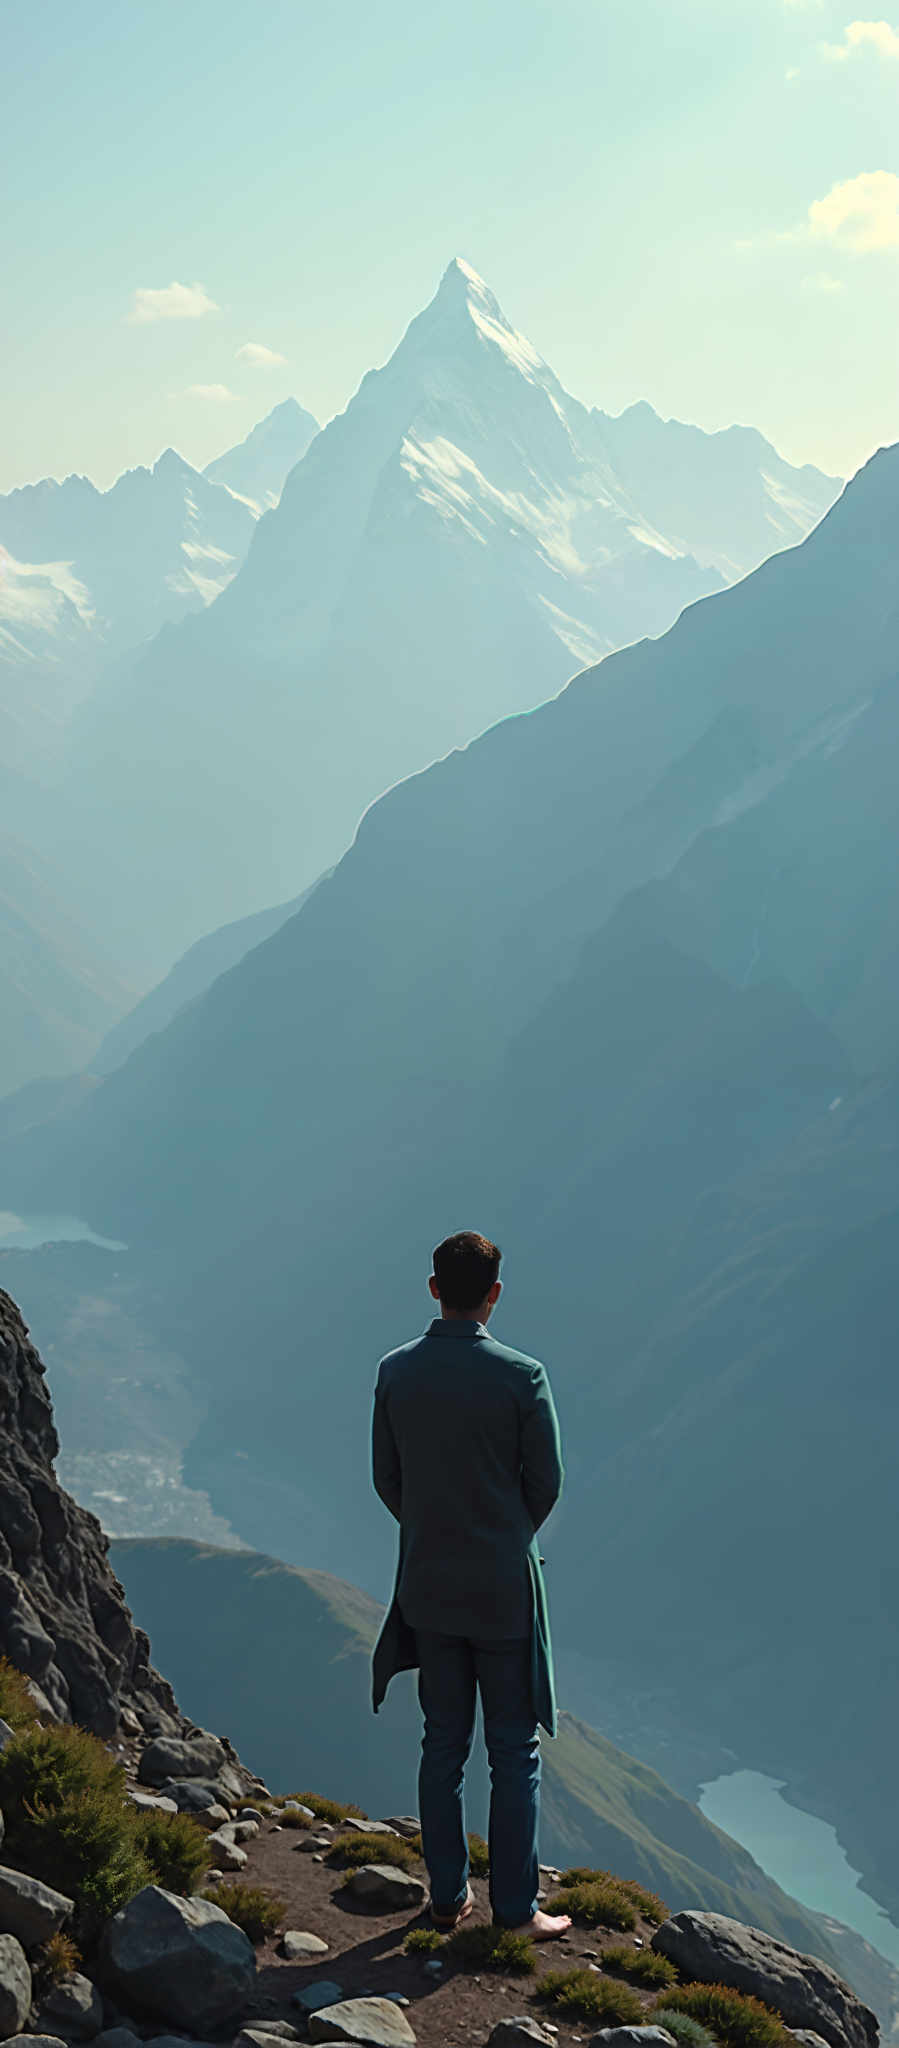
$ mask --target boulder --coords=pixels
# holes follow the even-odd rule
[[[414,2048],[416,2037],[403,2011],[390,2000],[378,1996],[351,1999],[312,2014],[309,2025],[309,2039],[313,2042],[331,2042],[355,2044],[355,2048]]]
[[[531,2016],[509,2016],[496,2023],[488,2038],[487,2048],[535,2048],[535,2044],[541,2044],[541,2048],[556,2048],[556,2037]]]
[[[240,2048],[240,2043],[251,2042],[251,2048],[259,2048],[270,2041],[272,2036],[283,2039],[294,2041],[306,2038],[306,2030],[282,2018],[254,2018],[251,2024],[243,2029],[234,2044],[234,2048]]]
[[[242,1817],[229,1824],[229,1830],[234,1841],[239,1845],[255,1839],[261,1829],[258,1821]]]
[[[32,1995],[31,1973],[23,1947],[13,1934],[0,1934],[0,2039],[17,2035],[26,2022],[31,2007]]]
[[[332,1845],[331,1838],[320,1834],[311,1835],[305,1834],[294,1846],[295,1852],[310,1854],[316,1854],[330,1849]]]
[[[115,1987],[127,2001],[195,2034],[237,2019],[255,1983],[256,1957],[250,1940],[215,1903],[198,1897],[184,1899],[155,1886],[146,1886],[113,1917],[105,1931],[102,1952],[104,1966]]]
[[[648,2024],[644,2026],[636,2025],[626,2025],[602,2029],[590,2038],[587,2048],[675,2048],[674,2037],[662,2027]]]
[[[199,1778],[206,1779],[217,1774],[227,1764],[227,1753],[221,1741],[213,1735],[203,1732],[191,1737],[161,1736],[152,1741],[143,1751],[138,1768],[138,1779],[141,1784],[162,1785],[169,1779]]]
[[[294,1993],[291,2002],[300,2010],[308,2014],[323,2008],[344,2001],[344,1988],[334,1980],[316,1980]]]
[[[41,2001],[37,2019],[47,2032],[60,2034],[69,2042],[85,2042],[93,2039],[102,2028],[104,2007],[101,1994],[89,1978],[78,1972],[71,1972],[54,1984]]]
[[[68,1897],[20,1871],[0,1866],[0,1932],[15,1936],[26,1951],[39,1947],[58,1931],[74,1909],[74,1902]]]
[[[282,1934],[278,1947],[278,1953],[285,1959],[293,1962],[308,1961],[327,1952],[328,1943],[312,1933],[296,1930],[287,1930]]]
[[[831,2048],[877,2048],[879,2033],[877,2018],[827,1964],[793,1949],[767,1933],[723,1915],[686,1910],[670,1918],[653,1934],[652,1947],[675,1963],[687,1979],[720,1984],[757,1997],[780,2014],[788,2026],[819,2032]]]
[[[390,1912],[404,1910],[415,1914],[425,1903],[428,1895],[426,1886],[420,1879],[390,1865],[366,1864],[354,1871],[343,1888],[348,1896],[376,1911]]]
[[[245,1867],[248,1859],[246,1850],[239,1847],[231,1837],[229,1831],[222,1829],[210,1833],[207,1837],[207,1847],[210,1863],[214,1867],[230,1871],[239,1871]]]
[[[137,2048],[139,2037],[128,2027],[121,2025],[116,2025],[107,2028],[95,2037],[94,2048]]]
[[[131,1803],[140,1811],[160,1811],[174,1813],[178,1811],[177,1802],[172,1798],[159,1793],[144,1792],[136,1788],[128,1788],[128,1797]]]
[[[59,2037],[46,2034],[19,2033],[8,2037],[2,2044],[2,2048],[67,2048],[67,2044]]]
[[[179,1811],[188,1811],[199,1818],[204,1810],[215,1808],[224,1810],[225,1817],[229,1819],[228,1804],[223,1788],[216,1779],[209,1780],[202,1778],[178,1779],[165,1779],[159,1788],[160,1793],[171,1798]]]

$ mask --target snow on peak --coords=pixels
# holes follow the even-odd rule
[[[453,305],[463,307],[482,340],[498,349],[513,366],[532,381],[542,381],[551,375],[547,365],[526,337],[510,324],[495,296],[481,277],[462,257],[453,258],[443,276],[434,304],[438,307]]]

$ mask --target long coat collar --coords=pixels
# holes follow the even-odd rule
[[[431,1321],[426,1334],[430,1336],[470,1338],[488,1335],[486,1325],[475,1319],[451,1318],[436,1317]]]

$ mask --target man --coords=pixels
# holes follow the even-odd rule
[[[395,1671],[417,1666],[424,1727],[419,1782],[419,1809],[435,1926],[448,1932],[471,1913],[473,1903],[463,1816],[463,1776],[474,1733],[476,1692],[480,1688],[492,1787],[489,1825],[490,1893],[494,1922],[545,1940],[565,1933],[571,1920],[538,1911],[539,1722],[555,1734],[555,1700],[546,1602],[535,1535],[559,1497],[563,1474],[557,1418],[543,1365],[493,1340],[485,1327],[501,1293],[499,1248],[476,1232],[462,1231],[436,1247],[429,1288],[441,1311],[421,1337],[386,1356],[379,1367],[373,1417],[373,1476],[377,1493],[400,1524],[400,1552],[393,1600],[373,1656],[375,1712]]]

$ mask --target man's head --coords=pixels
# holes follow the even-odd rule
[[[432,1297],[440,1303],[443,1317],[471,1319],[486,1322],[500,1295],[501,1284],[498,1278],[501,1254],[498,1246],[475,1231],[461,1231],[445,1239],[433,1252],[433,1273],[428,1283]]]

